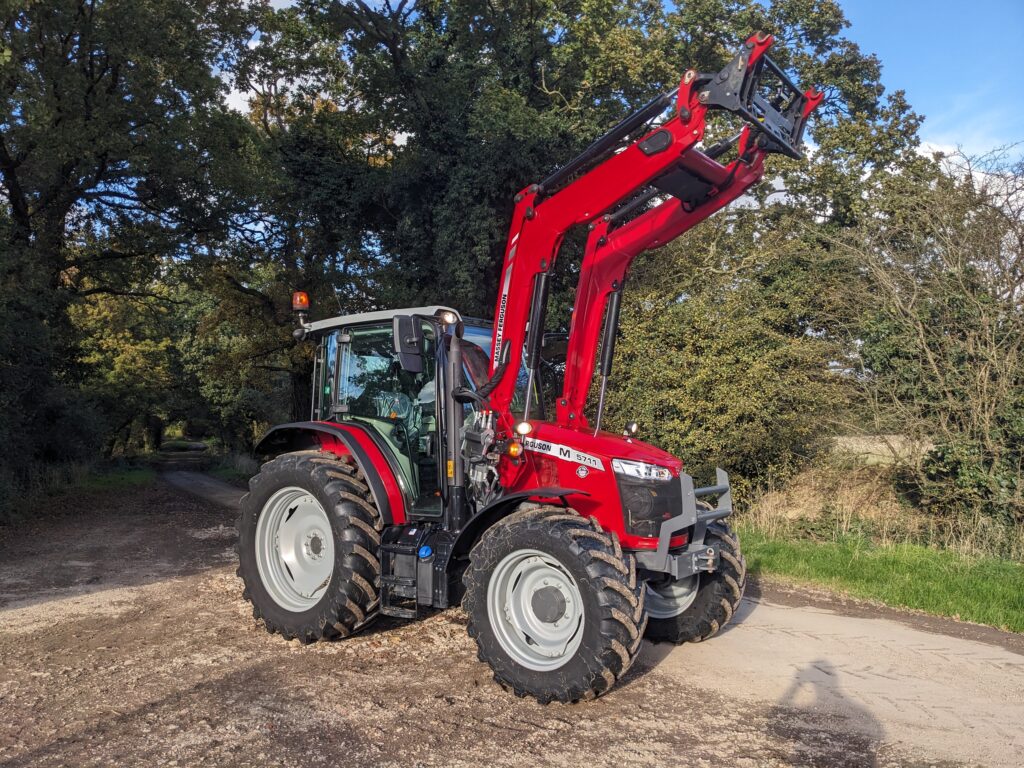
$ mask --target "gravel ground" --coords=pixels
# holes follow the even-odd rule
[[[254,765],[571,765],[814,766],[1024,764],[1024,660],[1017,637],[948,623],[950,631],[864,616],[809,596],[768,592],[745,602],[739,624],[706,645],[673,648],[646,646],[636,666],[612,693],[590,704],[543,706],[513,697],[493,683],[488,668],[477,661],[460,610],[435,613],[413,623],[383,619],[352,639],[304,647],[269,635],[253,620],[234,572],[234,511],[159,482],[150,487],[64,499],[30,524],[0,531],[0,765]],[[916,658],[939,654],[977,680],[960,691],[927,662],[888,686],[878,683],[909,662],[897,657],[916,642]],[[966,695],[970,712],[915,714],[914,680],[937,687],[947,711]],[[889,640],[881,647],[861,625],[878,628]],[[872,649],[870,663],[854,664],[860,645]],[[886,689],[889,705],[871,698],[874,689]],[[832,639],[819,637],[822,625],[832,628]],[[975,686],[988,698],[974,702]]]

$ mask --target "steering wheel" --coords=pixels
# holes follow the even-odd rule
[[[409,420],[413,412],[413,404],[411,398],[400,392],[383,392],[375,396],[374,403],[378,417],[384,419],[397,419],[403,421]]]

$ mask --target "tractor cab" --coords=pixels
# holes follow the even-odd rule
[[[411,519],[437,519],[442,514],[441,437],[438,418],[442,410],[439,406],[440,356],[438,345],[443,336],[438,313],[454,311],[444,307],[421,307],[397,312],[373,312],[332,318],[309,325],[305,333],[318,341],[314,362],[312,420],[326,422],[355,422],[375,443],[393,471]],[[410,366],[396,346],[396,320],[400,315],[415,323],[417,365]]]
[[[317,341],[314,363],[314,382],[311,415],[312,421],[356,423],[378,447],[396,476],[409,520],[433,520],[442,518],[447,454],[445,415],[447,391],[459,385],[475,391],[486,385],[489,375],[490,322],[474,318],[463,322],[457,312],[449,307],[429,306],[401,310],[365,313],[331,318],[304,325],[302,336]],[[449,360],[453,322],[460,323],[461,380],[448,385],[446,365]],[[461,418],[452,421],[456,429],[472,420],[480,405],[471,399],[463,403],[450,402],[446,407],[459,411]],[[525,398],[526,376],[523,370],[512,407],[522,409]]]

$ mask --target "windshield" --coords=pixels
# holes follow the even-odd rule
[[[350,330],[350,341],[343,353],[338,402],[346,407],[348,415],[401,421],[414,430],[420,426],[423,407],[435,401],[433,367],[425,364],[423,372],[414,374],[403,370],[396,359],[391,324],[384,326],[357,327]],[[433,332],[424,325],[424,358],[433,360]]]
[[[533,417],[538,417],[554,413],[555,402],[561,391],[565,367],[563,349],[560,359],[552,361],[545,358],[543,350],[535,385],[534,407],[530,410]],[[490,326],[480,325],[466,325],[463,338],[482,350],[484,370],[489,372],[491,355],[492,330]],[[524,364],[519,367],[514,398],[512,404],[512,412],[520,417],[525,407],[525,395],[527,388],[529,372]],[[538,401],[536,396],[539,388],[544,410],[540,413],[536,405]],[[474,382],[476,388],[488,380],[489,375],[485,375],[479,383]],[[549,334],[553,337],[560,334]]]

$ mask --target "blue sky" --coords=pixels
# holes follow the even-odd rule
[[[1021,46],[1024,41],[1024,0],[974,0],[970,2],[943,0],[839,0],[852,26],[845,33],[865,51],[878,54],[883,66],[882,81],[888,91],[904,89],[913,108],[927,118],[920,133],[926,142],[946,148],[959,145],[969,152],[983,152],[1003,144],[1024,141],[1024,82],[1021,69]]]

